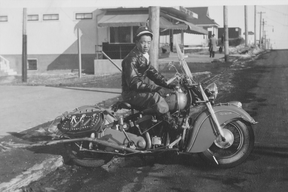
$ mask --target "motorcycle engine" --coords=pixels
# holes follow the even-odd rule
[[[171,112],[174,112],[178,110],[182,110],[186,107],[187,103],[187,95],[185,93],[178,91],[173,93],[172,92],[169,96],[168,95],[165,99],[168,104],[169,108],[170,113]]]

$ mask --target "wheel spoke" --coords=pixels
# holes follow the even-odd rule
[[[238,127],[237,123],[231,122],[224,127],[224,129],[227,129],[233,134],[234,138],[233,142],[231,146],[227,148],[221,148],[213,144],[210,149],[213,154],[217,157],[228,158],[238,153],[240,149],[241,149],[243,145],[243,141],[244,137],[242,132],[240,128]]]

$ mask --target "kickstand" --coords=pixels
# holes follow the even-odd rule
[[[219,165],[219,163],[215,156],[214,156],[210,150],[207,150],[211,155],[216,164]]]

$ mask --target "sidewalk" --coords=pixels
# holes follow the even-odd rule
[[[208,54],[190,53],[186,54],[185,55],[185,61],[188,63],[210,63],[214,60],[216,60],[224,57],[224,54],[222,53],[215,53],[215,57],[214,58],[210,58]],[[159,59],[159,63],[168,63],[172,61],[174,62],[179,61],[179,59],[177,53],[175,53],[171,52],[168,58],[165,58]]]
[[[66,111],[71,111],[77,107],[84,105],[93,105],[110,98],[118,96],[121,92],[121,89],[106,89],[86,88],[76,87],[78,88],[64,87],[56,87],[34,86],[0,86],[1,91],[0,96],[0,104],[1,108],[0,113],[1,120],[0,129],[0,138],[5,135],[9,135],[9,132],[20,132],[34,127],[45,122],[51,121]]]
[[[32,149],[24,148],[17,148],[17,147],[31,142],[31,137],[40,139],[47,139],[44,133],[48,128],[54,119],[66,111],[71,111],[76,108],[85,105],[93,105],[109,99],[117,97],[121,93],[121,89],[109,89],[73,87],[56,87],[34,86],[0,86],[1,91],[0,96],[0,104],[1,108],[0,113],[1,120],[0,129],[0,191],[16,191],[23,186],[27,186],[30,182],[34,181],[51,172],[63,165],[63,157],[64,151],[60,151],[56,146],[52,146]]]

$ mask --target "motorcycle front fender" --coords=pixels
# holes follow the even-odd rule
[[[186,152],[193,153],[203,152],[209,148],[213,143],[216,138],[215,130],[215,126],[212,119],[211,115],[207,108],[197,117],[192,126],[189,130],[187,134],[187,138]],[[230,103],[220,104],[213,107],[214,111],[217,118],[221,127],[230,122],[237,119],[241,119],[247,122],[252,124],[256,124],[255,120],[242,108],[238,106],[234,103]]]

